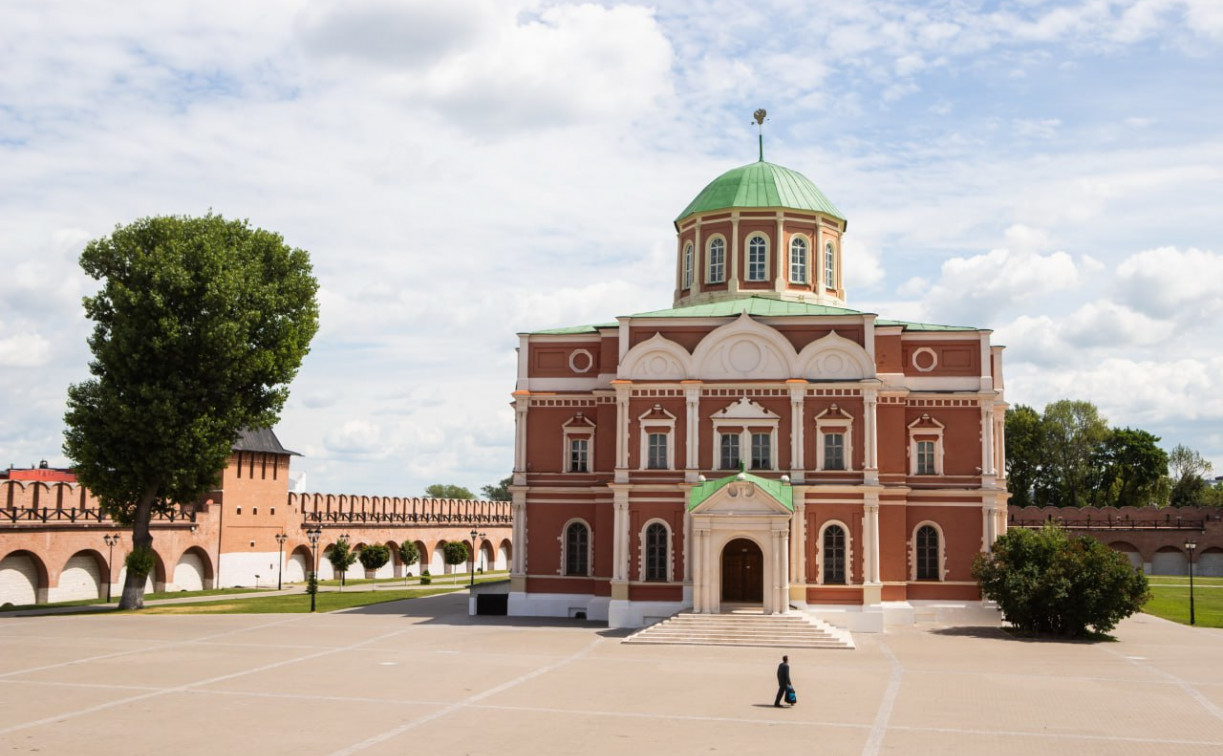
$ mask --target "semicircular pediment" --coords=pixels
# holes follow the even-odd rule
[[[681,345],[656,333],[653,337],[636,345],[627,352],[618,372],[618,378],[622,379],[652,381],[685,380],[691,372],[691,356]]]
[[[799,377],[807,379],[824,380],[858,380],[874,377],[875,369],[868,353],[857,343],[841,336],[834,331],[807,345],[798,356]]]
[[[744,312],[737,320],[711,331],[698,345],[693,354],[692,361],[695,377],[705,380],[729,379],[784,380],[792,377],[795,352],[789,342],[777,330],[759,323]]]

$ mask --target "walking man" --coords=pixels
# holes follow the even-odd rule
[[[778,690],[775,699],[774,706],[780,708],[782,699],[785,694],[786,690],[791,684],[788,660],[788,655],[783,655],[782,660],[777,669]]]

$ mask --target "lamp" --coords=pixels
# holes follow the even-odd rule
[[[1189,580],[1189,591],[1190,625],[1195,625],[1194,591],[1193,574],[1194,552],[1197,545],[1195,541],[1191,540],[1186,540],[1184,544],[1186,550],[1188,554]]]
[[[318,588],[317,574],[318,558],[318,546],[321,536],[321,526],[317,525],[314,527],[306,530],[306,534],[311,547],[313,562],[311,575],[312,585],[308,585],[311,595],[311,612],[315,612],[316,608],[316,599]]]

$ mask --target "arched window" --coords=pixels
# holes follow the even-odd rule
[[[693,245],[689,243],[684,247],[683,262],[682,285],[683,290],[690,289],[692,284],[693,262]]]
[[[668,549],[668,535],[667,528],[662,524],[657,522],[650,525],[646,530],[645,581],[665,581],[667,577]]]
[[[748,260],[747,281],[765,281],[767,274],[767,241],[763,236],[755,235],[748,240]]]
[[[918,529],[916,536],[916,579],[921,580],[939,580],[939,534],[936,528],[930,525],[924,525]]]
[[[589,531],[585,524],[578,521],[570,524],[566,530],[565,539],[565,575],[576,576],[585,576],[589,574]]]
[[[790,279],[792,283],[807,283],[807,243],[805,239],[801,237],[794,237],[791,242],[790,251]]]
[[[837,525],[830,525],[824,531],[822,548],[824,580],[824,584],[846,584],[846,542],[844,529]]]
[[[828,242],[825,247],[824,271],[825,282],[825,286],[832,289],[836,289],[835,270],[835,252],[833,242]]]
[[[725,279],[725,240],[719,237],[713,239],[709,242],[708,283],[722,283]]]

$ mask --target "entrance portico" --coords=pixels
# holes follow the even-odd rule
[[[759,604],[763,614],[782,614],[788,610],[789,540],[793,510],[792,491],[788,484],[743,473],[718,480],[705,482],[691,489],[689,504],[694,540],[692,552],[693,613],[720,613],[724,602]]]

